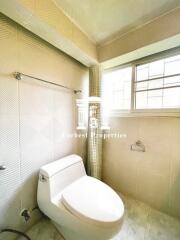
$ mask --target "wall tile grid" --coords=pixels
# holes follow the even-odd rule
[[[2,15],[0,15],[0,119],[0,163],[7,166],[6,170],[0,172],[0,229],[4,227],[12,227],[23,231],[27,229],[39,219],[40,215],[37,210],[34,212],[31,220],[27,223],[20,217],[20,213],[23,208],[32,208],[37,205],[36,198],[38,171],[41,166],[68,154],[77,153],[85,156],[84,147],[86,142],[71,138],[67,138],[67,134],[74,133],[76,129],[75,102],[75,97],[72,92],[55,87],[51,87],[46,84],[40,84],[35,81],[28,81],[29,79],[18,81],[13,78],[12,73],[18,71],[72,87],[88,92],[88,73],[87,69],[78,63],[14,23]],[[0,239],[13,239],[14,235],[10,234],[3,234]]]
[[[114,132],[127,133],[127,139],[106,139],[104,142],[103,161],[104,159],[103,171],[104,181],[109,184],[118,191],[131,195],[135,198],[145,202],[158,209],[176,217],[180,217],[180,193],[179,189],[180,183],[180,118],[158,118],[111,118],[110,123],[111,131]],[[130,145],[140,139],[145,145],[146,149],[146,153],[130,151]]]

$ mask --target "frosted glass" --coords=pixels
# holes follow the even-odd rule
[[[160,75],[162,76],[164,72],[164,60],[158,60],[160,61],[156,61],[149,64],[149,77],[151,78],[156,76],[160,76]]]
[[[141,65],[137,67],[136,94],[136,108],[138,109],[143,108],[141,109],[149,108],[147,109],[153,108],[151,109],[164,108],[180,108],[180,87],[178,87],[180,84],[180,76],[166,77],[170,75],[180,74],[180,55],[175,56],[163,59],[146,64]],[[137,82],[141,80],[148,80],[144,82]],[[141,90],[143,92],[137,92]],[[155,80],[150,80],[153,79]]]
[[[180,87],[178,88],[176,88],[164,89],[163,103],[163,107],[166,108],[180,108]]]
[[[180,73],[180,59],[179,61],[175,61],[171,62],[165,64],[165,75],[169,75],[176,74]]]
[[[173,61],[180,60],[180,55],[175,55],[177,56],[170,57],[165,59],[165,62],[172,62]]]
[[[103,87],[102,85],[103,91],[103,97],[104,99],[108,97],[109,99],[110,105],[110,109],[130,109],[131,101],[131,87],[132,71],[132,67],[129,67],[127,68],[115,70],[113,72],[107,73],[104,74],[103,83]]]
[[[136,84],[136,90],[143,90],[148,88],[148,82],[140,82]]]
[[[156,90],[150,91],[148,93],[148,97],[161,97],[161,99],[163,95],[163,91],[161,88],[160,90]]]
[[[164,78],[164,86],[175,86],[180,85],[180,76],[178,76],[174,77]]]
[[[148,89],[157,88],[162,88],[163,86],[163,79],[158,79],[156,80],[148,81]]]
[[[143,109],[147,108],[147,92],[139,92],[137,93],[136,94],[136,108],[139,109]]]
[[[145,66],[145,67],[141,69],[141,68],[138,67],[137,70],[137,81],[145,80],[148,79],[148,65]]]
[[[148,108],[151,109],[161,108],[162,106],[162,97],[149,97],[148,100]]]

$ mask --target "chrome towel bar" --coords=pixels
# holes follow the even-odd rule
[[[39,81],[50,84],[60,87],[73,91],[75,94],[81,93],[83,91],[75,89],[59,84],[55,83],[39,78],[33,76],[18,72],[16,72],[12,75],[18,80],[22,80],[24,76],[25,77],[26,77],[34,79],[38,81]]]

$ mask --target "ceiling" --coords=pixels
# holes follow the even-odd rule
[[[175,8],[180,5],[180,0],[54,0],[57,6],[84,32],[93,41],[97,44],[101,44],[111,40],[155,18]]]

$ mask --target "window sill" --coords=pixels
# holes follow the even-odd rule
[[[172,109],[168,110],[169,109],[163,110],[156,110],[152,109],[154,110],[144,110],[128,111],[111,111],[109,115],[111,117],[180,117],[180,109],[176,110]]]

